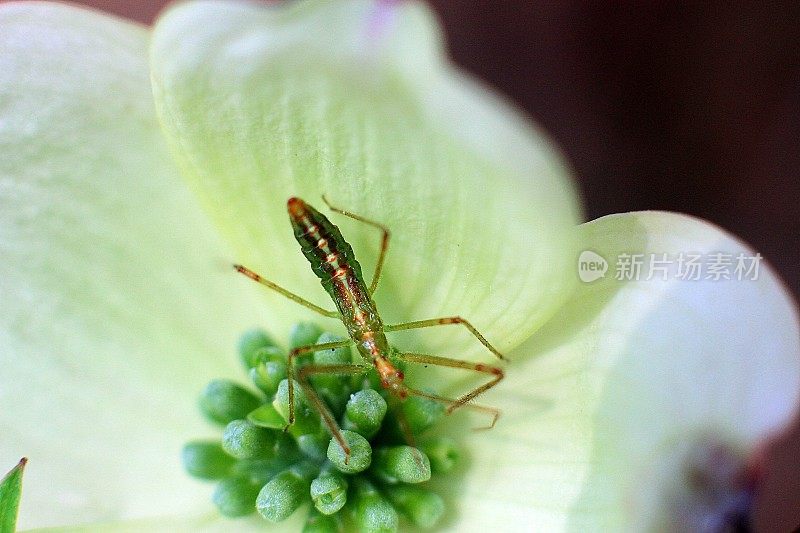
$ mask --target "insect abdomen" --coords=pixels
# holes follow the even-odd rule
[[[323,286],[335,303],[345,325],[355,340],[360,333],[382,328],[382,323],[364,282],[360,265],[355,258],[352,248],[343,238],[338,228],[323,215],[301,200],[293,198],[289,200],[288,207],[295,236],[301,246],[303,253],[310,263],[314,272],[320,279]]]
[[[326,289],[332,280],[336,278],[342,278],[347,274],[357,277],[359,281],[363,279],[360,266],[354,255],[352,248],[343,238],[338,228],[314,208],[297,198],[291,198],[288,203],[288,207],[295,236],[301,247],[303,253],[311,265],[314,272],[319,277]]]

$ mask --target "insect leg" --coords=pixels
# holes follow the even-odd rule
[[[407,362],[427,365],[429,364],[438,366],[468,370],[491,375],[493,378],[488,382],[476,388],[456,399],[452,400],[441,397],[437,397],[441,401],[450,402],[447,411],[448,414],[460,407],[468,404],[473,399],[494,386],[505,377],[502,369],[488,365],[426,354],[404,352],[396,355],[399,359]],[[494,410],[497,414],[499,417],[499,411]],[[410,393],[413,389],[408,389]]]
[[[234,269],[238,272],[259,283],[279,293],[295,302],[308,308],[324,316],[332,318],[339,318],[339,313],[335,311],[329,311],[322,308],[289,291],[270,281],[248,268],[238,264],[234,264]]]
[[[324,194],[322,198],[330,210],[338,213],[353,219],[381,229],[383,233],[381,243],[381,247],[372,280],[369,289],[369,294],[374,294],[377,288],[388,248],[390,237],[390,232],[387,227],[379,223],[342,209],[331,205]]]
[[[335,439],[345,452],[345,463],[349,462],[350,450],[334,417],[327,406],[319,396],[309,382],[309,376],[323,374],[350,374],[363,373],[371,367],[355,364],[341,364],[339,365],[311,365],[301,368],[298,374],[298,380],[306,396],[320,415],[332,436]],[[293,399],[290,399],[290,406],[293,406]]]
[[[488,430],[493,428],[500,416],[501,412],[499,409],[469,402],[465,404],[458,405],[455,407],[461,407],[461,406],[486,413],[492,415],[492,420],[487,426],[474,428],[476,430]],[[409,395],[425,398],[452,406],[456,404],[457,400],[429,393],[408,387],[406,387],[406,390]],[[448,409],[447,414],[451,413],[453,409]]]
[[[289,419],[287,424],[287,428],[293,424],[295,420],[294,407],[294,373],[295,359],[299,356],[304,355],[308,353],[322,351],[329,349],[335,349],[348,346],[353,342],[349,339],[340,341],[298,347],[291,350],[288,356],[287,365],[289,415]]]
[[[460,317],[457,316],[453,317],[448,317],[417,321],[393,325],[388,325],[384,326],[384,331],[394,331],[423,328],[437,326],[455,324],[460,324],[466,327],[472,335],[476,337],[485,347],[497,357],[502,360],[507,360],[497,349],[493,347],[477,329],[469,322]]]
[[[388,403],[397,420],[399,428],[406,442],[413,450],[413,454],[415,462],[420,470],[424,470],[424,461],[418,447],[414,436],[407,418],[401,406],[402,398],[395,394],[389,394],[387,397]],[[407,387],[403,387],[404,394],[409,394]]]

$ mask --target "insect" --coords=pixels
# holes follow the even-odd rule
[[[500,414],[499,410],[471,403],[473,399],[498,383],[504,376],[503,370],[498,367],[427,354],[391,351],[385,332],[458,324],[463,326],[494,355],[501,360],[506,359],[468,321],[458,316],[429,319],[390,325],[384,325],[372,297],[378,286],[390,239],[390,230],[381,224],[331,205],[323,194],[323,200],[330,210],[382,230],[380,252],[369,288],[365,283],[360,266],[349,243],[345,241],[339,229],[321,213],[301,199],[293,197],[288,200],[287,207],[294,234],[313,270],[337,307],[337,311],[328,311],[283,288],[246,267],[238,264],[233,268],[251,279],[326,317],[341,319],[348,332],[350,339],[334,342],[298,347],[290,352],[287,365],[289,405],[288,426],[294,424],[294,377],[298,381],[309,400],[320,414],[331,434],[349,458],[350,450],[333,415],[309,383],[309,376],[319,374],[348,374],[363,373],[372,367],[376,369],[383,387],[400,401],[410,396],[417,396],[448,404],[447,414],[464,405],[493,414],[492,423],[486,429],[493,427]],[[404,374],[391,363],[390,354],[401,361],[469,370],[491,376],[490,381],[455,399],[431,394],[408,386],[404,381]],[[313,352],[350,346],[355,345],[363,360],[363,364],[307,365],[295,372],[295,361],[298,356]],[[404,430],[408,440],[413,438]]]

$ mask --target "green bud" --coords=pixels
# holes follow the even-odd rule
[[[342,472],[352,474],[364,471],[370,466],[372,453],[371,447],[368,441],[362,436],[355,432],[347,430],[342,430],[341,433],[347,445],[350,449],[349,458],[343,449],[339,444],[335,438],[331,438],[329,444],[327,451],[327,457],[336,468]]]
[[[305,502],[309,494],[311,479],[316,476],[318,469],[309,463],[301,463],[280,473],[263,486],[256,499],[256,508],[263,517],[272,522],[279,522],[287,518],[299,507]]]
[[[212,500],[219,510],[222,515],[229,517],[238,517],[247,515],[251,513],[255,510],[255,505],[256,497],[259,491],[259,486],[252,483],[249,480],[240,478],[230,478],[222,481],[218,484],[212,496]]]
[[[320,427],[320,418],[318,414],[309,408],[304,394],[302,389],[297,381],[294,381],[294,388],[295,422],[289,429],[291,434],[297,436],[305,434],[318,432]],[[288,424],[289,418],[289,407],[288,378],[281,381],[277,390],[272,404],[275,409],[283,418]]]
[[[290,349],[311,345],[315,344],[317,340],[322,333],[322,329],[314,323],[302,322],[293,326],[290,333],[289,338]]]
[[[363,533],[381,533],[396,532],[399,526],[399,518],[397,512],[391,504],[381,496],[374,486],[362,478],[354,478],[355,489],[353,493],[353,518],[358,530]]]
[[[276,344],[267,333],[260,329],[254,329],[245,333],[240,339],[238,345],[238,352],[243,363],[246,368],[251,368],[256,366],[256,354],[260,349],[268,347],[275,348]]]
[[[337,512],[344,506],[347,500],[347,492],[348,484],[344,477],[336,473],[330,472],[321,474],[311,482],[310,493],[312,499],[317,510],[325,515],[329,515]]]
[[[382,390],[381,380],[373,366],[363,373],[359,374],[353,374],[350,380],[350,386],[351,390],[358,390],[367,389]]]
[[[276,457],[265,459],[247,459],[236,461],[231,472],[233,477],[243,478],[247,479],[253,484],[260,488],[281,472],[291,466],[293,457],[289,459],[282,457]]]
[[[433,473],[446,473],[452,470],[458,461],[460,454],[456,444],[454,440],[444,437],[438,437],[430,440],[420,447],[430,459],[431,467]]]
[[[367,438],[374,436],[380,428],[384,417],[387,411],[387,404],[383,397],[376,391],[371,389],[365,389],[352,394],[346,406],[343,427],[347,429],[355,431]]]
[[[313,509],[310,512],[303,529],[301,533],[339,533],[340,529],[337,517],[333,516],[326,516]]]
[[[384,492],[391,503],[416,526],[426,529],[433,528],[441,518],[445,510],[444,500],[437,494],[417,486],[404,485],[386,486]]]
[[[226,426],[222,439],[222,447],[228,454],[239,459],[246,459],[264,457],[272,455],[277,436],[276,432],[256,425],[246,420],[234,420]]]
[[[270,390],[270,384],[267,378],[266,374],[262,368],[262,365],[258,365],[257,367],[249,369],[248,376],[253,384],[254,385],[268,396],[274,395],[274,390]]]
[[[349,346],[318,351],[313,353],[313,359],[315,364],[323,365],[346,364],[352,363],[352,353]],[[316,339],[315,344],[322,344],[343,341],[347,338],[328,332],[324,332]]]
[[[247,420],[256,426],[278,430],[283,430],[287,423],[281,415],[272,404],[265,404],[252,411],[247,416]]]
[[[268,395],[273,395],[276,391],[281,381],[287,378],[287,364],[283,361],[268,361],[260,363],[249,371],[249,376],[251,380],[257,387]]]
[[[349,386],[349,379],[345,376],[325,376],[343,380],[331,385],[315,385],[315,389],[320,397],[328,407],[334,417],[339,419],[343,413],[345,406],[350,394],[351,390]]]
[[[202,392],[200,398],[200,409],[207,418],[219,424],[227,424],[233,420],[245,418],[249,412],[255,409],[261,404],[261,400],[252,392],[231,381],[218,379],[210,382]]]
[[[288,357],[286,352],[277,346],[269,346],[258,349],[255,353],[255,363],[257,364],[269,362],[279,362],[286,363]]]
[[[325,460],[330,437],[323,431],[318,431],[320,432],[300,435],[297,438],[297,446],[305,455],[316,460],[321,461]]]
[[[289,402],[288,379],[285,379],[280,382],[274,398],[272,404],[274,408],[287,423],[289,419]],[[302,416],[306,408],[304,394],[300,385],[297,381],[294,381],[294,402],[295,418]]]
[[[425,398],[416,396],[411,396],[402,403],[402,408],[412,434],[416,435],[421,433],[433,426],[445,415],[445,406],[439,402]]]
[[[408,483],[419,483],[429,480],[431,476],[430,460],[421,450],[405,445],[376,448],[375,459],[372,466],[372,472],[378,478],[387,483],[394,484],[399,482]]]
[[[234,459],[224,452],[218,441],[194,441],[186,444],[183,449],[182,454],[182,461],[185,469],[192,476],[197,478],[211,480],[220,479],[229,475],[234,464]]]
[[[341,414],[350,392],[350,380],[348,375],[326,374],[312,375],[310,380],[316,391],[337,416]],[[313,361],[315,365],[326,366],[341,364],[351,364],[353,360],[350,347],[342,347],[324,350],[313,353]],[[320,335],[316,342],[318,344],[328,343],[341,341],[347,338],[326,332]]]
[[[275,457],[286,459],[288,461],[297,461],[303,456],[299,449],[294,438],[286,432],[281,431],[277,433],[278,436],[275,444],[273,448]]]
[[[287,468],[300,459],[302,455],[292,437],[282,432],[275,432],[276,438],[275,443],[269,451],[265,452],[266,457],[259,457],[251,459],[243,459],[236,461],[232,469],[232,475],[238,477],[246,477],[261,487],[269,481],[276,475]]]

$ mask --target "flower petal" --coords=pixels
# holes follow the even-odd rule
[[[389,3],[321,0],[269,6],[232,2],[191,2],[174,6],[156,23],[152,56],[156,100],[163,125],[189,182],[238,252],[240,260],[274,281],[322,305],[331,306],[294,241],[286,215],[286,200],[295,194],[320,207],[322,193],[340,207],[386,224],[394,232],[377,300],[387,323],[459,314],[467,318],[502,350],[518,344],[555,311],[571,290],[575,278],[567,271],[575,246],[576,199],[563,162],[546,140],[496,96],[452,68],[442,55],[439,31],[429,10],[417,2]],[[360,257],[369,283],[379,241],[378,230],[333,214]],[[424,334],[426,349],[448,345],[450,353],[479,350],[481,346],[460,327]],[[309,312],[271,293],[270,306],[285,324]]]
[[[111,523],[93,524],[89,526],[71,526],[31,530],[30,533],[161,533],[223,533],[230,532],[233,528],[238,533],[258,532],[283,533],[296,532],[302,529],[306,515],[306,508],[301,508],[284,522],[273,524],[265,521],[262,517],[255,515],[246,518],[236,519],[225,518],[215,513],[202,516],[184,517],[162,517]]]
[[[180,471],[181,442],[202,432],[194,402],[205,381],[236,369],[235,335],[255,323],[257,304],[238,291],[233,272],[219,262],[229,255],[177,175],[160,134],[151,97],[147,63],[148,33],[142,28],[97,13],[57,4],[25,2],[0,5],[0,257],[0,291],[4,308],[0,316],[0,456],[7,461],[25,455],[30,458],[21,507],[20,527],[116,520],[186,511],[208,501],[208,491]]]
[[[613,265],[605,278],[582,286],[553,319],[517,351],[530,355],[521,364],[509,365],[506,380],[482,401],[503,408],[504,414],[493,431],[468,437],[474,462],[464,480],[455,531],[483,531],[503,521],[509,531],[619,529],[650,530],[651,496],[643,499],[639,493],[666,490],[677,476],[673,453],[708,436],[748,451],[783,427],[797,410],[800,379],[800,353],[797,312],[788,292],[768,265],[761,264],[758,280],[675,280],[675,263],[666,280],[618,281],[614,278],[614,261],[620,253],[667,254],[674,260],[680,252],[707,254],[718,252],[754,256],[753,250],[711,224],[678,214],[645,212],[608,216],[581,226],[586,246]]]

